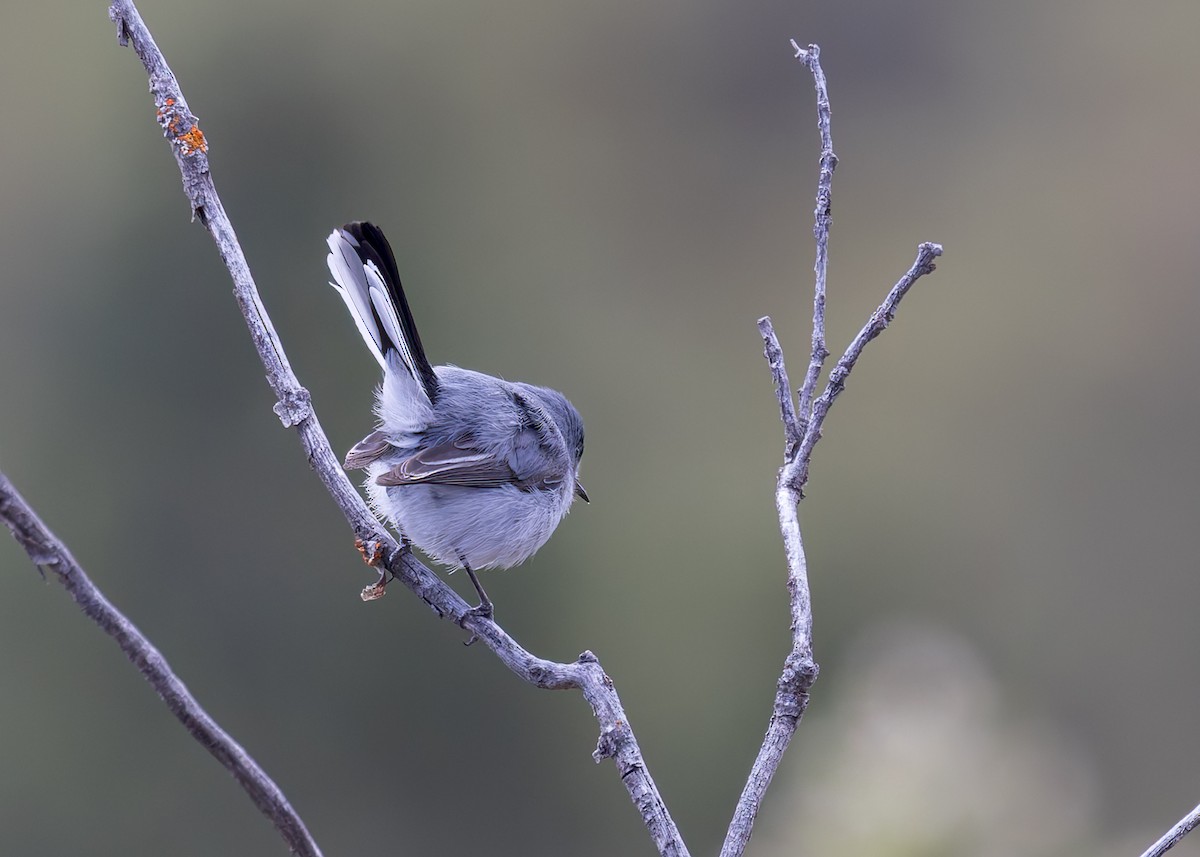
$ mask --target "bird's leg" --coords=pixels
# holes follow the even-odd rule
[[[463,557],[460,557],[464,568],[475,588],[480,598],[480,602],[476,607],[472,608],[467,612],[471,615],[477,615],[489,619],[493,618],[494,614],[494,605],[481,585],[475,573],[467,563]]]
[[[460,553],[459,558],[462,565],[477,591],[480,598],[480,603],[466,612],[460,621],[460,626],[468,617],[479,616],[486,619],[492,619],[494,615],[494,606],[481,585],[476,575],[467,562],[465,556]],[[472,633],[471,637],[464,642],[464,646],[471,646],[478,638],[478,634]]]

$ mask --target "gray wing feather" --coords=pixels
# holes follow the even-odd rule
[[[394,465],[390,470],[376,478],[376,484],[387,486],[423,484],[438,484],[480,488],[499,487],[511,484],[520,485],[522,481],[507,462],[458,442],[448,442],[424,449]]]
[[[350,470],[364,468],[394,448],[387,440],[387,436],[382,431],[374,431],[355,445],[347,454],[343,465],[344,469]]]

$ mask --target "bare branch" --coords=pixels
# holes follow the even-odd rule
[[[825,339],[825,323],[826,281],[828,258],[828,237],[832,219],[831,200],[831,182],[838,160],[833,150],[831,132],[831,112],[825,76],[819,62],[820,48],[814,44],[802,50],[793,38],[791,44],[798,58],[812,73],[817,96],[818,127],[821,139],[821,152],[813,231],[816,247],[813,325],[810,362],[799,395],[800,431],[802,437],[807,432],[811,405],[824,361],[829,355]]]
[[[1183,818],[1140,856],[1143,857],[1160,857],[1177,844],[1190,832],[1200,824],[1200,806],[1197,806]]]
[[[812,653],[812,613],[805,552],[798,517],[798,506],[808,475],[810,458],[829,409],[866,344],[881,332],[894,316],[897,305],[917,278],[934,270],[933,260],[943,252],[938,244],[921,244],[916,261],[849,346],[832,372],[824,392],[814,401],[815,389],[827,353],[824,322],[828,234],[831,221],[830,199],[832,175],[837,163],[830,134],[830,110],[825,78],[820,66],[818,45],[802,49],[792,40],[796,55],[811,70],[815,80],[822,148],[814,231],[817,247],[812,346],[809,366],[799,394],[799,415],[793,405],[782,351],[769,317],[758,320],[785,427],[786,447],[784,463],[779,471],[776,488],[776,505],[785,551],[792,645],[780,676],[766,734],[737,805],[722,848],[721,857],[740,857],[749,841],[760,805],[809,702],[809,690],[820,672]],[[798,426],[800,442],[793,442],[792,426]]]
[[[799,393],[798,418],[787,378],[784,356],[768,316],[757,323],[765,344],[765,354],[773,376],[785,428],[785,457],[777,479],[776,505],[785,551],[792,645],[780,676],[767,732],[737,804],[721,852],[721,857],[740,857],[749,842],[758,810],[807,706],[810,689],[820,671],[812,655],[812,617],[806,558],[797,515],[802,485],[791,476],[796,464],[812,451],[802,452],[803,443],[810,433],[812,403],[824,359],[829,355],[825,343],[825,313],[828,234],[831,222],[831,182],[837,159],[833,152],[830,125],[830,110],[826,81],[819,63],[819,46],[811,45],[805,50],[791,40],[796,55],[812,72],[817,93],[818,121],[822,144],[813,233],[816,243],[813,325],[810,361]]]
[[[757,324],[764,343],[764,355],[770,367],[775,385],[785,431],[785,459],[794,456],[805,433],[798,421],[795,401],[793,397],[781,347],[769,317],[762,317]]]
[[[809,691],[819,672],[812,653],[812,620],[806,561],[798,518],[799,491],[786,484],[783,468],[780,473],[776,493],[776,503],[785,549],[791,621],[792,645],[779,678],[772,711],[766,734],[734,812],[721,852],[721,857],[739,857],[749,842],[759,807],[808,704]]]
[[[191,735],[231,773],[258,807],[274,824],[293,853],[307,857],[320,857],[320,850],[284,794],[252,757],[211,718],[172,670],[164,657],[120,611],[114,607],[92,582],[62,542],[50,532],[4,474],[0,471],[0,518],[40,571],[48,570],[67,590],[83,612],[116,642]]]
[[[917,278],[934,270],[933,260],[943,252],[939,244],[921,244],[915,264],[895,286],[839,360],[822,395],[813,403],[811,419],[801,444],[789,452],[779,473],[776,489],[776,505],[786,558],[792,645],[777,683],[775,700],[766,735],[740,797],[720,857],[740,857],[748,843],[758,809],[808,704],[809,692],[820,671],[812,653],[812,614],[805,553],[797,510],[807,478],[812,451],[821,434],[824,419],[866,344],[877,336],[893,318],[897,305]],[[768,317],[759,321],[759,330],[768,341],[767,355],[777,387],[784,374],[782,353],[772,354],[779,346]],[[786,411],[785,400],[791,396],[779,395],[781,405]]]
[[[611,680],[589,651],[572,664],[557,663],[532,656],[493,621],[469,613],[469,606],[435,574],[406,551],[383,529],[348,479],[319,424],[308,393],[295,376],[262,303],[234,231],[219,198],[209,172],[206,143],[174,77],[131,0],[115,0],[109,11],[122,45],[131,45],[147,70],[160,124],[172,145],[193,212],[210,233],[233,280],[237,300],[278,401],[273,409],[286,427],[296,427],[310,462],[370,555],[376,549],[382,550],[387,571],[438,613],[475,634],[517,675],[539,688],[580,690],[591,706],[601,731],[594,759],[612,758],[631,798],[661,855],[686,857],[688,851],[650,775]]]
[[[843,390],[849,374],[868,343],[879,335],[893,320],[899,303],[918,278],[936,270],[934,260],[943,254],[941,245],[927,242],[919,245],[917,256],[912,266],[892,288],[888,295],[849,345],[831,372],[824,393],[813,403],[811,420],[795,461],[785,465],[791,485],[800,492],[806,483],[812,451],[822,434],[823,423],[833,402]]]

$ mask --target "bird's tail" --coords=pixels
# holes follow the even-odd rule
[[[394,352],[413,379],[418,382],[432,404],[437,398],[438,380],[428,360],[403,290],[392,250],[381,230],[369,221],[355,221],[333,231],[326,241],[330,250],[327,263],[334,281],[330,284],[340,293],[369,349],[383,368],[387,370],[389,353]]]

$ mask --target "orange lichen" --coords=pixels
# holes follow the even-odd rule
[[[383,559],[385,549],[383,545],[375,541],[367,542],[360,538],[355,538],[355,546],[362,556],[364,562],[368,565],[373,567],[377,567]]]
[[[156,109],[156,119],[164,130],[164,134],[174,139],[184,156],[207,152],[208,148],[207,142],[194,117],[185,111],[181,110],[176,99],[169,97],[164,99],[161,106]],[[190,126],[187,131],[180,130],[186,126]]]
[[[190,155],[196,152],[207,152],[208,146],[203,134],[195,123],[189,131],[176,136],[186,155]],[[170,127],[173,133],[175,130],[174,125],[178,123],[176,119]]]

